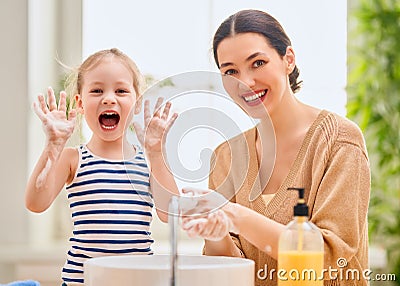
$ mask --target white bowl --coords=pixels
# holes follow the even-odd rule
[[[170,278],[171,276],[170,265],[170,256],[166,255],[130,255],[128,256],[109,256],[90,259],[84,263],[84,277],[86,286],[110,286],[114,285],[123,286],[171,286]],[[195,256],[179,255],[178,260],[176,286],[254,286],[254,262],[248,259],[216,256]]]

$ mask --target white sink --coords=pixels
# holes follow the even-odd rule
[[[113,285],[124,286],[171,286],[170,256],[168,255],[130,255],[128,256],[112,256],[95,258],[87,260],[84,264],[84,277],[86,286],[109,286]],[[248,259],[227,257],[211,256],[195,256],[179,255],[178,260],[176,286],[254,286],[254,262]]]

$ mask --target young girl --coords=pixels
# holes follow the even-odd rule
[[[62,273],[64,285],[84,285],[83,262],[93,257],[122,254],[152,254],[151,248],[152,240],[149,229],[152,217],[153,197],[157,206],[159,196],[164,200],[168,198],[160,187],[178,195],[177,187],[162,158],[162,149],[164,137],[178,115],[174,114],[169,118],[170,102],[165,105],[163,112],[160,111],[162,100],[158,100],[153,117],[149,111],[149,104],[145,103],[145,122],[147,126],[146,132],[139,130],[144,137],[139,139],[143,142],[145,151],[150,164],[150,169],[146,162],[144,154],[140,146],[132,146],[128,141],[125,134],[133,115],[132,110],[136,103],[135,111],[139,111],[137,101],[140,95],[140,74],[134,62],[117,48],[97,52],[86,59],[77,70],[76,80],[72,82],[76,109],[71,109],[66,115],[66,93],[61,91],[58,106],[52,88],[48,89],[47,104],[42,94],[38,96],[39,105],[34,102],[34,110],[42,122],[46,135],[46,145],[33,171],[26,188],[26,207],[33,212],[43,212],[49,207],[66,184],[73,225],[73,235],[70,239],[71,246]],[[74,129],[77,112],[83,114],[93,134],[88,142],[76,148],[64,147]],[[160,201],[163,206],[157,209],[157,213],[162,221],[168,221],[164,206],[169,203]],[[154,190],[150,178],[157,183],[158,190]]]
[[[367,216],[370,188],[370,174],[368,157],[362,134],[354,123],[333,113],[307,105],[298,100],[293,94],[300,90],[299,74],[290,40],[277,20],[263,11],[243,10],[227,18],[214,34],[213,49],[215,61],[221,73],[226,91],[251,117],[261,119],[256,127],[222,144],[216,149],[209,180],[209,188],[225,195],[231,202],[215,213],[200,219],[185,218],[183,226],[191,235],[198,235],[205,238],[205,254],[248,257],[256,262],[255,285],[277,285],[277,266],[278,240],[286,224],[293,219],[293,207],[297,201],[297,194],[292,191],[287,191],[288,187],[305,187],[305,200],[310,210],[310,220],[321,229],[325,245],[325,268],[340,270],[343,264],[338,265],[338,261],[346,261],[348,269],[360,272],[368,268],[368,245]],[[326,275],[324,285],[367,285],[367,281],[337,279],[333,276]],[[276,143],[275,153],[268,152],[275,139]],[[245,155],[249,157],[249,164],[245,164]],[[270,132],[272,123],[274,133]],[[239,180],[244,173],[244,180]]]

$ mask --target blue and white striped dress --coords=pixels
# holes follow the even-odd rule
[[[150,231],[150,226],[152,215],[153,200],[150,192],[149,173],[143,152],[139,146],[135,146],[137,150],[136,156],[129,160],[112,160],[101,158],[93,154],[86,146],[79,146],[79,162],[75,177],[71,183],[66,187],[73,225],[73,235],[70,239],[71,246],[67,255],[67,260],[62,272],[62,279],[66,284],[75,283],[83,283],[83,264],[86,259],[95,257],[113,255],[152,254],[151,246],[153,242]]]

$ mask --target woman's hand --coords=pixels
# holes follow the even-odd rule
[[[227,216],[223,210],[220,209],[211,213],[210,213],[204,217],[195,218],[189,217],[182,217],[182,229],[186,231],[189,237],[201,237],[207,240],[215,241],[219,241],[225,237],[231,232],[236,232],[233,224],[231,219]]]
[[[144,148],[146,152],[152,154],[157,153],[161,153],[166,139],[166,136],[176,119],[179,114],[175,113],[169,118],[169,115],[171,106],[171,102],[166,102],[163,111],[161,106],[164,99],[160,97],[157,101],[152,115],[150,112],[149,101],[150,100],[146,100],[144,104],[144,130],[137,122],[133,122],[133,123],[138,139]]]
[[[42,125],[46,135],[47,143],[50,147],[55,148],[61,151],[72,134],[74,130],[76,118],[76,113],[75,109],[71,109],[67,117],[66,106],[66,93],[63,91],[60,92],[60,98],[58,106],[57,105],[53,89],[50,86],[47,91],[47,104],[42,94],[38,95],[38,102],[33,102],[33,107],[35,112],[42,122]]]
[[[230,203],[220,194],[211,190],[199,190],[185,188],[181,191],[185,194],[190,194],[193,196],[180,196],[180,203],[182,214],[182,227],[187,233],[189,237],[194,237],[198,236],[207,240],[218,241],[224,238],[231,232],[238,233],[237,229],[234,224],[231,218],[225,213],[224,208],[230,208]]]

